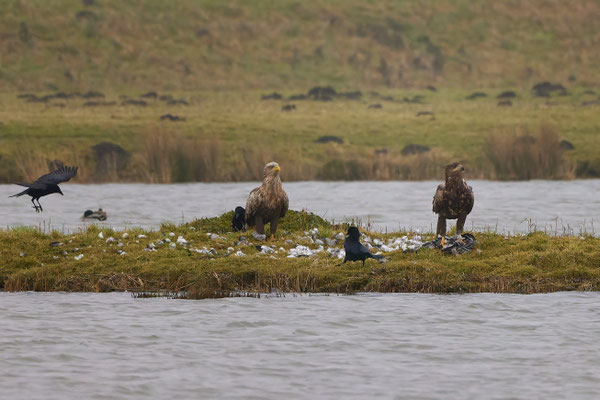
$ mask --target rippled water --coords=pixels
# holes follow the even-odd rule
[[[174,222],[189,221],[196,217],[211,217],[233,209],[237,205],[244,205],[249,192],[258,183],[247,182],[241,183],[151,185],[146,184],[62,185],[65,196],[53,195],[42,198],[43,213],[35,214],[28,197],[7,198],[19,190],[17,185],[0,185],[0,224],[4,226],[24,224],[69,231],[83,225],[79,219],[85,210],[101,207],[110,215],[107,224],[120,229],[127,226],[158,227],[162,221]],[[490,229],[502,232],[527,232],[533,223],[539,229],[559,233],[598,232],[592,223],[600,221],[600,180],[578,180],[574,181],[536,181],[516,182],[470,181],[476,196],[475,206],[466,223],[466,229]],[[340,221],[359,219],[364,223],[370,221],[376,228],[396,231],[400,228],[410,228],[431,231],[435,229],[436,217],[431,210],[432,197],[438,182],[302,182],[284,183],[292,209],[306,209],[329,219]]]
[[[0,321],[1,397],[8,399],[138,399],[142,398],[295,399],[347,398],[476,399],[541,398],[600,399],[600,358],[597,351],[600,334],[600,293],[563,293],[532,295],[481,294],[469,295],[424,295],[416,294],[357,296],[310,296],[254,299],[242,298],[194,301],[158,299],[134,299],[127,294],[0,293]]]

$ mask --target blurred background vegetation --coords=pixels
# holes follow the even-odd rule
[[[501,0],[370,1],[360,0],[258,0],[254,1],[162,0],[3,0],[0,24],[0,182],[32,178],[63,162],[81,165],[79,182],[132,181],[156,182],[258,180],[264,163],[276,158],[282,165],[285,179],[440,179],[443,164],[458,158],[467,164],[470,177],[497,179],[568,178],[600,176],[599,101],[600,33],[598,0]],[[308,95],[313,87],[333,87],[334,95]],[[540,82],[551,82],[544,90],[531,90]],[[506,91],[514,91],[515,96],[496,97]],[[260,100],[275,91],[274,99]]]

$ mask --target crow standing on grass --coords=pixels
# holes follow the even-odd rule
[[[245,222],[245,210],[242,206],[237,206],[235,209],[233,218],[232,219],[232,229],[234,232],[241,231],[246,231]]]
[[[345,263],[348,261],[362,261],[364,266],[366,259],[371,258],[381,261],[384,257],[381,255],[374,255],[370,252],[368,248],[361,244],[359,240],[360,238],[360,231],[355,227],[353,226],[348,229],[346,238],[344,244],[345,256],[344,260],[340,265]]]
[[[32,183],[15,183],[15,184],[27,187],[27,189],[10,197],[19,197],[23,195],[28,195],[32,197],[31,201],[37,213],[43,211],[43,209],[38,198],[54,193],[58,193],[63,194],[58,185],[60,183],[68,181],[77,174],[78,167],[72,167],[64,166],[52,172],[42,176]],[[35,204],[35,200],[37,200],[37,205]]]

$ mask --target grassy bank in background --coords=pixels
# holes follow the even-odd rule
[[[439,250],[423,249],[413,253],[392,252],[384,254],[390,261],[382,264],[369,260],[364,268],[359,262],[336,266],[342,261],[325,251],[310,257],[288,258],[289,250],[301,244],[315,250],[318,246],[317,240],[332,239],[335,234],[345,230],[344,226],[331,225],[320,218],[310,214],[292,211],[285,219],[276,238],[266,243],[277,252],[264,254],[255,247],[256,243],[249,233],[243,234],[248,241],[240,240],[240,233],[228,233],[231,213],[178,226],[164,226],[158,231],[127,230],[126,234],[92,226],[79,233],[66,235],[56,232],[45,234],[30,228],[0,230],[0,289],[12,291],[108,291],[121,290],[185,292],[196,298],[222,296],[234,291],[267,292],[273,288],[280,291],[353,293],[362,291],[447,293],[488,292],[534,293],[567,290],[600,290],[600,239],[592,237],[552,237],[542,233],[508,237],[491,233],[476,233],[479,243],[473,252],[456,257],[443,255]],[[369,232],[370,237],[386,241],[406,233],[384,234]],[[308,233],[316,227],[319,233]]]
[[[539,97],[529,90],[516,90],[510,106],[499,106],[497,96],[506,91],[497,89],[479,90],[484,96],[468,99],[474,92],[465,90],[385,90],[377,92],[345,92],[332,97],[307,95],[308,90],[280,92],[281,99],[260,100],[265,91],[222,92],[158,92],[142,97],[144,92],[80,94],[64,93],[46,97],[46,92],[19,98],[13,93],[0,96],[0,182],[34,179],[61,162],[80,166],[78,182],[105,182],[128,181],[162,183],[196,181],[237,181],[258,180],[265,162],[276,160],[281,164],[283,180],[399,180],[440,179],[447,162],[463,160],[469,178],[506,179],[563,179],[600,176],[600,119],[598,93],[589,88],[573,86],[560,93],[551,92],[551,97]],[[282,111],[283,106],[294,104],[292,111]]]
[[[264,163],[274,159],[282,164],[284,180],[440,179],[445,163],[462,159],[471,178],[510,179],[600,177],[599,94],[600,37],[597,27],[600,3],[594,0],[576,0],[567,5],[561,0],[502,1],[442,0],[429,1],[293,0],[180,0],[175,5],[159,0],[31,0],[6,0],[0,18],[0,182],[33,179],[61,162],[80,165],[78,182],[136,181],[141,182],[231,181],[258,180]],[[343,95],[333,97],[326,93],[306,96],[313,86],[332,86]],[[282,99],[260,101],[260,96],[279,90]],[[550,80],[542,91],[531,92],[533,85]],[[496,98],[504,91],[516,91],[516,97]]]
[[[597,27],[600,4],[594,0],[575,0],[566,4],[560,0],[497,1],[489,0],[381,1],[343,0],[255,0],[180,0],[173,4],[158,0],[133,0],[125,2],[114,0],[5,0],[0,15],[0,91],[80,90],[117,91],[247,89],[297,88],[328,84],[348,89],[393,88],[422,88],[431,84],[453,87],[528,87],[541,80],[597,83],[597,67],[600,62],[600,38]]]

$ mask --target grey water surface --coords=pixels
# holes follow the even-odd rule
[[[182,184],[155,185],[145,184],[62,184],[64,196],[54,194],[40,199],[45,211],[36,215],[31,205],[29,197],[7,198],[21,190],[17,185],[0,185],[0,226],[31,225],[47,230],[54,229],[71,232],[86,224],[79,219],[85,210],[103,208],[108,214],[106,225],[119,229],[130,227],[158,228],[163,221],[177,223],[203,217],[211,217],[244,205],[248,194],[259,183],[246,182],[242,183]],[[558,234],[598,233],[600,229],[595,226],[600,220],[600,180],[576,180],[572,181],[522,181],[518,182],[470,181],[475,193],[476,202],[465,228],[469,230],[491,230],[503,233],[527,232],[535,228]],[[306,209],[330,220],[343,221],[359,220],[381,230],[396,231],[403,228],[428,232],[435,230],[436,218],[431,209],[433,195],[439,182],[395,182],[283,182],[290,199],[290,209]]]
[[[600,360],[597,340],[600,336],[600,293],[565,292],[550,294],[522,295],[494,294],[451,295],[397,294],[345,296],[286,295],[282,298],[234,298],[198,301],[158,299],[135,299],[125,293],[103,294],[75,293],[0,293],[0,370],[1,398],[9,399],[251,399],[600,399]]]

